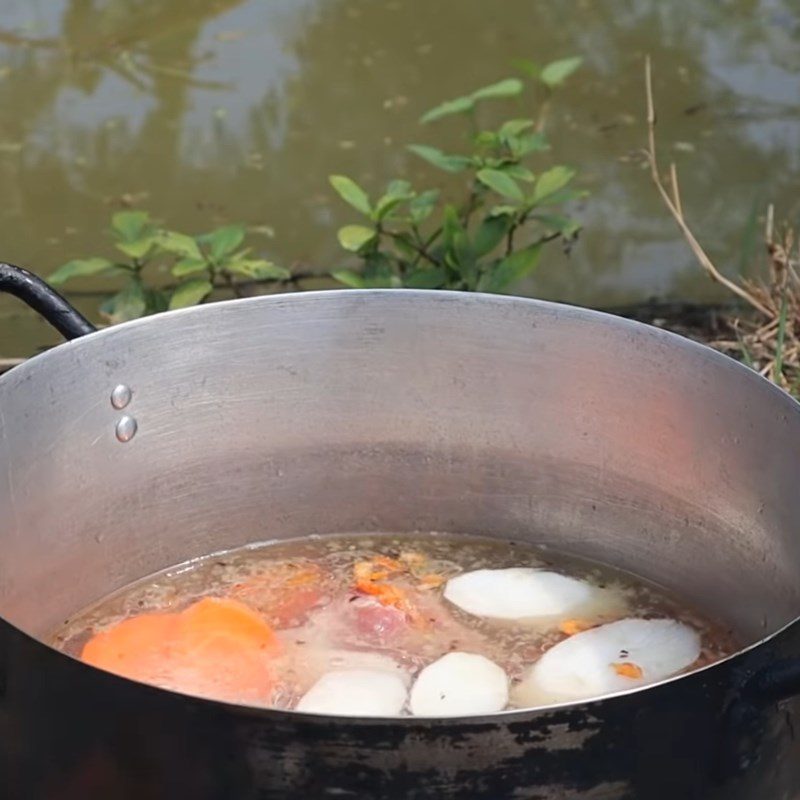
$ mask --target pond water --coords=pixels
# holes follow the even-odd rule
[[[422,182],[432,177],[403,147],[407,142],[432,141],[444,147],[461,141],[456,123],[420,130],[417,117],[440,101],[512,74],[511,61],[526,57],[540,62],[580,54],[586,62],[555,102],[550,127],[553,161],[576,165],[592,195],[579,213],[586,230],[569,258],[552,248],[520,293],[597,305],[624,303],[654,295],[699,299],[715,296],[655,194],[637,152],[644,143],[643,54],[653,56],[662,160],[678,161],[687,215],[716,262],[733,272],[750,263],[759,239],[754,220],[770,201],[780,217],[797,218],[800,207],[800,20],[794,0],[733,0],[672,4],[646,0],[586,0],[570,4],[513,0],[491,5],[483,0],[182,0],[0,0],[0,181],[0,256],[46,274],[71,257],[111,253],[104,231],[111,211],[128,203],[144,207],[179,230],[200,231],[221,222],[242,220],[271,229],[262,246],[277,263],[322,271],[343,264],[334,230],[354,218],[328,187],[327,174],[343,171],[373,190],[399,174]],[[0,300],[0,356],[23,355],[56,338],[8,298]],[[97,307],[96,297],[78,300],[87,312]]]

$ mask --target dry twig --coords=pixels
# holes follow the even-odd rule
[[[648,56],[645,63],[648,145],[645,151],[652,179],[665,205],[674,219],[700,265],[713,280],[747,303],[754,313],[746,318],[728,318],[727,324],[735,338],[711,342],[712,346],[735,355],[750,364],[754,369],[790,390],[796,390],[800,384],[800,270],[800,249],[795,252],[795,237],[790,227],[777,232],[772,205],[768,210],[765,229],[765,244],[769,259],[769,278],[768,282],[749,280],[733,281],[721,273],[695,237],[684,216],[677,171],[674,162],[669,167],[669,192],[661,178],[657,156],[655,130],[657,118],[653,94],[651,62]]]
[[[716,267],[700,245],[688,225],[684,217],[681,204],[677,173],[674,163],[670,165],[673,196],[668,193],[660,177],[657,159],[655,133],[656,117],[653,97],[650,59],[648,55],[645,64],[647,107],[648,147],[645,153],[649,163],[652,178],[665,204],[677,223],[697,259],[712,278],[765,315],[769,315],[769,310],[747,291],[723,275]]]

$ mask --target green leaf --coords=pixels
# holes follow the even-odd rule
[[[440,288],[446,284],[448,276],[446,270],[440,267],[428,268],[418,269],[407,276],[404,282],[405,287],[416,289],[435,289]]]
[[[542,68],[534,61],[527,59],[518,59],[511,63],[517,68],[517,69],[528,77],[534,79],[538,78]]]
[[[392,235],[392,241],[402,257],[409,261],[415,259],[417,255],[417,251],[415,247],[415,242],[413,236],[407,232],[401,232]]]
[[[572,180],[576,173],[573,169],[563,166],[555,166],[541,174],[536,182],[532,198],[534,202],[538,203],[550,196],[564,187]]]
[[[433,189],[422,192],[409,203],[409,208],[411,219],[414,224],[419,224],[429,217],[438,201],[440,193],[439,190]]]
[[[409,181],[400,179],[391,180],[387,187],[386,195],[394,197],[407,197],[413,195],[413,191]]]
[[[499,170],[517,180],[521,180],[527,182],[532,182],[535,180],[535,176],[533,172],[520,164],[509,163],[503,165],[498,168]]]
[[[153,289],[144,289],[146,304],[146,313],[149,314],[159,313],[168,310],[169,302],[169,296],[167,292]]]
[[[533,127],[535,123],[530,119],[513,119],[504,123],[499,130],[499,135],[502,137],[516,137]]]
[[[482,169],[475,174],[479,181],[497,193],[507,198],[521,202],[524,198],[522,191],[513,178],[501,171],[492,169]]]
[[[391,260],[381,252],[369,254],[366,259],[363,275],[366,288],[392,288],[400,284],[393,272]]]
[[[528,275],[537,265],[541,253],[542,245],[541,241],[515,252],[503,259],[488,273],[484,277],[485,281],[480,288],[489,292],[501,292],[513,283]]]
[[[185,234],[173,231],[163,230],[157,234],[157,243],[163,250],[176,255],[188,258],[199,259],[203,259],[203,256],[196,242],[192,237]]]
[[[487,99],[506,98],[518,95],[523,91],[524,85],[518,78],[508,78],[475,91],[469,96],[473,101],[477,101]]]
[[[175,278],[180,278],[193,273],[207,270],[209,266],[207,262],[203,259],[189,258],[184,258],[175,263],[171,269],[171,273]]]
[[[549,144],[545,135],[541,132],[530,132],[508,140],[508,144],[513,153],[516,158],[521,158],[533,152],[541,152],[549,149]]]
[[[373,219],[377,222],[382,221],[391,215],[395,208],[408,198],[394,197],[385,195],[378,200],[373,216]]]
[[[169,303],[169,309],[172,310],[197,305],[211,293],[213,289],[213,285],[209,280],[203,279],[191,279],[181,284],[174,290]]]
[[[337,270],[330,273],[333,278],[339,282],[351,288],[361,289],[365,288],[364,278],[359,274],[351,270],[345,269],[341,270]]]
[[[149,214],[144,211],[121,211],[114,214],[111,221],[112,228],[115,234],[124,242],[132,242],[138,239],[146,232],[150,229],[151,225]]]
[[[505,204],[500,204],[492,207],[489,212],[489,216],[493,217],[507,215],[513,216],[519,211],[519,207]]]
[[[587,190],[581,189],[574,189],[565,187],[549,195],[541,201],[541,205],[559,205],[588,197],[591,193]]]
[[[210,256],[213,261],[218,262],[226,256],[233,252],[242,242],[245,236],[245,228],[241,225],[231,225],[216,229],[209,234],[205,239],[210,249]]]
[[[408,145],[407,149],[434,166],[449,172],[459,172],[471,166],[472,160],[468,157],[457,155],[446,154],[437,148],[424,145]]]
[[[79,259],[71,260],[60,267],[48,277],[48,281],[52,284],[57,285],[62,284],[71,278],[97,275],[115,269],[115,264],[111,261],[104,258],[94,257],[96,258]]]
[[[133,259],[142,259],[149,253],[157,241],[156,235],[149,235],[131,242],[118,241],[114,244],[116,248]]]
[[[119,323],[139,318],[146,314],[147,304],[145,292],[139,280],[135,279],[130,281],[124,289],[107,300],[101,307],[101,312],[113,323]]]
[[[580,57],[572,57],[554,61],[546,65],[541,71],[539,78],[545,85],[552,89],[564,82],[564,80],[577,70],[581,66],[583,59]]]
[[[449,100],[444,102],[423,114],[419,121],[424,124],[434,121],[447,116],[471,111],[474,106],[474,100],[472,96],[464,96]]]
[[[457,208],[451,204],[445,205],[443,216],[443,237],[444,243],[447,248],[452,248],[453,242],[456,234],[464,230],[459,217]]]
[[[474,142],[477,147],[479,147],[488,149],[497,147],[500,143],[500,137],[497,132],[489,131],[482,131],[474,137]]]
[[[288,280],[291,276],[291,272],[284,267],[279,266],[265,259],[251,259],[240,258],[229,261],[225,266],[225,271],[245,276],[254,280],[268,280],[283,281]]]
[[[337,236],[342,247],[350,251],[355,252],[359,251],[363,246],[375,238],[376,234],[375,230],[361,225],[348,225],[339,229]]]
[[[498,246],[507,233],[510,226],[510,221],[507,216],[491,216],[484,219],[475,232],[473,240],[473,247],[476,258],[480,258],[488,254]]]
[[[412,198],[415,195],[411,189],[411,185],[407,181],[398,180],[390,182],[386,192],[378,201],[372,216],[375,221],[380,221],[386,218],[391,212],[395,208],[401,203]]]
[[[368,195],[360,186],[347,176],[339,175],[331,175],[329,178],[331,185],[342,199],[362,214],[369,216],[372,210]]]
[[[456,232],[452,241],[452,250],[459,264],[467,266],[471,264],[475,259],[475,255],[473,247],[466,230],[463,229]]]
[[[463,281],[468,290],[475,290],[478,273],[475,255],[473,248],[466,231],[462,229],[454,234],[451,247],[447,252],[445,260],[448,265],[456,271]]]
[[[580,230],[581,226],[579,222],[566,216],[554,214],[533,214],[530,218],[539,222],[544,226],[560,233],[566,238],[571,238]]]

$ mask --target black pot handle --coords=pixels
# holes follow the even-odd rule
[[[23,301],[43,317],[67,339],[74,339],[93,332],[97,329],[57,292],[45,282],[27,270],[10,264],[0,262],[0,292],[10,293]]]
[[[800,696],[800,659],[784,659],[773,663],[761,669],[745,684],[744,691],[745,698],[759,706],[764,706]]]

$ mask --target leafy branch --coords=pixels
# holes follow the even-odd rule
[[[242,288],[249,282],[287,282],[293,279],[289,271],[253,254],[253,247],[243,247],[247,232],[243,225],[228,225],[194,237],[158,226],[145,211],[118,211],[111,219],[111,232],[115,247],[124,257],[117,259],[93,257],[68,261],[49,277],[51,283],[58,285],[79,277],[108,275],[121,279],[122,287],[101,305],[100,314],[110,322],[122,322],[161,311],[194,305],[205,301],[215,290],[226,289],[235,296],[240,296]],[[161,278],[166,272],[178,282],[170,283]]]
[[[470,149],[468,153],[447,153],[429,144],[410,144],[407,150],[441,171],[463,175],[466,198],[460,202],[448,202],[438,188],[415,190],[407,180],[393,180],[374,201],[356,181],[344,175],[331,175],[330,183],[339,196],[364,218],[363,223],[346,225],[337,232],[341,247],[359,257],[361,269],[343,268],[331,273],[339,282],[354,288],[396,287],[501,292],[533,271],[538,264],[544,244],[560,239],[566,246],[577,236],[580,225],[564,212],[564,205],[586,194],[570,187],[576,170],[562,165],[551,166],[535,174],[526,163],[549,149],[541,118],[511,118],[494,128],[480,129],[478,112],[487,101],[507,100],[522,95],[526,87],[522,79],[511,77],[445,102],[423,114],[419,123],[426,125],[456,115],[468,121]],[[569,57],[541,67],[525,61],[518,66],[546,92],[545,101],[580,65],[581,59]],[[516,236],[524,229],[526,234],[521,247]]]

